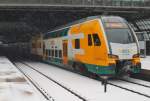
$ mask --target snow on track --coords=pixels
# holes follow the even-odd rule
[[[72,101],[82,101],[82,100],[75,96],[71,93],[66,90],[57,84],[52,81],[51,81],[44,76],[32,69],[26,65],[18,62],[17,64],[16,62],[17,67],[18,65],[20,69],[26,73],[24,74],[26,74],[32,78],[32,80],[36,81],[37,84],[42,88],[50,95],[51,95],[54,100],[57,101],[67,101],[69,99]]]
[[[135,93],[121,89],[117,87],[109,85],[107,85],[107,93],[104,93],[104,87],[102,86],[100,81],[97,81],[81,75],[67,71],[57,67],[42,63],[36,62],[31,62],[33,61],[28,62],[26,61],[27,64],[38,70],[46,75],[51,77],[52,78],[56,80],[60,83],[66,86],[87,99],[89,100],[87,101],[98,101],[102,100],[109,101],[113,100],[118,101],[134,101],[132,100],[141,101],[149,101],[150,99],[144,96],[139,95]],[[127,85],[129,84],[126,85],[121,82],[118,82],[118,83],[123,85],[124,86],[132,88],[135,86],[136,87],[136,85],[131,84]],[[144,91],[146,90],[148,89],[144,88],[140,88],[142,89],[137,88],[138,89],[142,92],[147,94],[150,91]],[[70,100],[72,99],[67,99]],[[145,90],[143,91],[141,90]],[[130,87],[131,86],[133,87]]]
[[[114,81],[110,81],[108,82],[114,85],[116,85],[122,87],[126,89],[130,89],[129,90],[134,92],[140,95],[150,98],[150,88],[149,87],[141,86],[143,85],[138,85],[134,83],[129,82],[121,80],[114,80],[116,81],[112,80]]]
[[[30,84],[26,78],[25,80],[25,77],[21,74],[23,73],[20,73],[12,63],[5,57],[0,56],[0,101],[46,101],[44,97],[32,86],[34,85],[30,85]]]
[[[123,78],[123,80],[126,80],[130,82],[136,83],[142,86],[143,85],[148,88],[150,88],[150,82],[141,80],[140,79],[136,79],[128,77],[127,78]]]

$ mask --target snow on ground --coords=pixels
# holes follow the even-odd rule
[[[150,86],[150,82],[141,80],[140,79],[136,79],[128,77],[124,77],[124,79],[132,82],[140,84],[144,84],[146,86]]]
[[[113,81],[108,81],[114,84],[122,87],[127,88],[134,91],[139,92],[146,95],[150,95],[150,88],[142,86],[140,86],[136,84],[130,83],[125,81],[119,80],[111,80]],[[134,80],[131,82],[135,82],[139,80]],[[144,84],[144,81],[141,83]],[[150,87],[150,82],[149,85]],[[149,100],[150,100],[150,99],[149,98]]]
[[[142,68],[143,69],[145,69],[150,70],[150,56],[145,57],[147,58],[141,58]]]
[[[81,75],[75,73],[69,72],[65,70],[58,68],[57,67],[42,63],[33,62],[29,61],[31,62],[26,62],[26,63],[31,65],[32,66],[36,69],[42,72],[48,76],[56,80],[60,83],[66,86],[74,91],[80,95],[84,97],[90,101],[103,101],[101,100],[110,101],[150,101],[150,99],[148,98],[129,91],[124,90],[110,85],[107,85],[107,93],[104,93],[104,87],[102,86],[100,81],[97,81]],[[56,93],[57,93],[57,90],[52,91]],[[66,100],[69,101],[73,101],[70,99]],[[63,93],[62,96],[64,96]]]
[[[16,68],[6,57],[2,57],[1,55],[0,60],[0,101],[46,101],[44,97],[37,91],[36,90],[25,78]]]
[[[21,67],[21,68],[26,74],[32,78],[32,80],[33,80],[48,93],[55,101],[82,101],[82,100],[75,96],[71,93],[66,90],[55,83],[46,78],[42,75],[32,69],[25,65],[21,63],[14,63],[18,65],[17,66]]]

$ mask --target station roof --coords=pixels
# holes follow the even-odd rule
[[[84,18],[88,16],[99,15],[114,15],[121,16],[131,21],[138,19],[147,18],[149,18],[150,10],[150,1],[148,0],[144,0],[144,3],[141,3],[141,0],[136,1],[136,2],[132,2],[136,0],[128,0],[131,3],[126,3],[127,0],[85,0],[82,2],[79,0],[49,0],[1,0],[0,3],[0,36],[3,36],[3,39],[10,40],[12,42],[24,40],[25,41],[29,40],[32,35],[42,33],[52,29],[58,26],[64,25],[70,22],[72,22],[79,19]],[[125,4],[129,4],[130,5],[125,5]],[[103,3],[101,2],[104,1]]]

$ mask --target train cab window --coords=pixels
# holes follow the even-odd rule
[[[55,50],[55,57],[58,57],[58,50]]]
[[[92,46],[92,38],[91,34],[88,34],[88,46]]]
[[[94,33],[96,34],[92,34],[94,42],[94,46],[100,46],[101,44],[98,34]]]
[[[62,58],[62,50],[59,50],[59,58]]]
[[[75,39],[75,49],[80,49],[80,39]]]

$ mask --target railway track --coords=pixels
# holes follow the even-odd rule
[[[142,83],[135,82],[130,80],[131,81],[124,79],[118,79],[118,82],[110,81],[107,82],[107,84],[121,89],[134,93],[135,93],[142,96],[149,98],[150,98],[150,93],[149,95],[150,90],[150,86],[148,85],[146,85]],[[48,78],[52,79],[53,80],[53,79],[49,77],[45,74],[44,74],[41,72],[37,70],[32,66],[29,64],[24,62],[23,64],[24,64],[36,71],[40,73]],[[76,95],[84,101],[87,101],[87,99],[84,99],[86,98],[80,96],[80,95],[75,93],[75,97]],[[66,88],[66,87],[60,84],[56,81],[54,79],[54,82],[58,83],[61,87],[62,86]],[[74,94],[74,92],[70,89],[67,88],[67,90],[72,91],[70,92]],[[126,85],[131,85],[131,87],[127,87]],[[140,86],[140,90],[139,90],[135,88],[139,88]],[[120,82],[121,82],[121,84],[117,83]],[[122,85],[123,84],[125,85]]]
[[[122,79],[118,79],[122,81],[123,81],[134,84],[145,87],[150,88],[150,85],[147,85],[140,83],[129,80],[125,79],[120,78]]]
[[[49,80],[53,82],[67,91],[73,95],[77,97],[81,100],[84,101],[89,101],[87,99],[81,96],[69,88],[58,82],[52,78],[37,70],[31,66],[23,62],[19,62],[24,65],[25,65],[31,69],[37,72]],[[40,91],[46,98],[47,99],[49,100],[51,98],[52,100],[49,101],[54,101],[56,100],[52,99],[52,97],[48,97],[47,98],[47,94],[49,96],[47,92],[46,95],[44,92],[44,95],[42,91]],[[18,69],[32,82],[33,82],[30,78],[26,76],[27,75],[23,72],[24,71],[20,69],[22,68],[20,68],[15,64]],[[38,90],[40,90],[39,87],[37,87],[35,83],[34,84]]]
[[[148,98],[150,98],[150,92],[149,94],[150,90],[150,86],[135,82],[126,80],[124,79],[118,79],[118,81],[116,82],[112,81],[108,81],[107,84],[120,88],[134,93],[138,94],[142,96],[144,96]]]
[[[22,74],[29,80],[40,93],[49,101],[55,101],[53,97],[48,94],[45,90],[46,89],[41,88],[36,81],[35,81],[28,75],[15,63],[13,63]]]
[[[150,70],[148,70],[142,69],[140,74],[136,74],[131,76],[134,78],[143,80],[148,81],[150,82]]]

